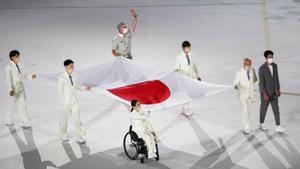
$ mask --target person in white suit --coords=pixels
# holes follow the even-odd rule
[[[182,51],[177,57],[175,69],[175,71],[177,71],[182,74],[188,77],[201,81],[198,71],[196,60],[191,54],[190,49],[191,51],[191,46],[190,42],[186,41],[185,40],[182,44]],[[186,116],[190,116],[193,114],[190,110],[189,105],[189,103],[185,103],[182,108],[181,113]]]
[[[245,134],[249,134],[251,131],[249,121],[249,106],[250,102],[253,98],[254,90],[255,85],[258,85],[258,81],[255,69],[251,68],[252,62],[249,58],[245,58],[243,64],[243,68],[237,71],[235,76],[234,83],[234,88],[238,91],[241,104],[243,110],[241,114],[241,131]]]
[[[141,105],[139,101],[137,100],[132,100],[131,102],[132,110],[131,108],[130,119],[132,127],[132,130],[137,133],[138,137],[143,139],[145,142],[147,147],[148,153],[148,158],[155,158],[156,156],[156,143],[155,139],[156,135],[154,130],[150,123],[149,123],[147,115],[141,110]]]
[[[22,117],[22,126],[25,128],[30,128],[31,124],[29,116],[27,111],[26,100],[26,95],[23,80],[25,79],[29,79],[31,80],[36,78],[36,74],[29,74],[25,73],[24,69],[24,65],[20,62],[20,55],[19,51],[15,50],[14,50],[9,53],[10,60],[11,60],[8,64],[5,69],[7,88],[8,86],[8,92],[9,96],[8,101],[8,110],[7,121],[7,125],[10,126],[14,125],[14,112],[16,107],[17,107]]]
[[[83,90],[88,90],[88,91],[92,88],[89,86],[83,86],[77,83],[76,84],[76,79],[73,75],[74,69],[74,63],[73,61],[68,59],[69,60],[64,61],[64,65],[66,69],[66,71],[59,76],[58,83],[58,92],[62,104],[63,110],[61,114],[59,131],[60,135],[62,141],[67,141],[68,139],[67,135],[68,119],[69,115],[71,115],[73,119],[77,136],[75,140],[79,143],[84,143],[85,141],[84,137],[85,133],[85,130],[80,120],[80,115],[79,111],[77,98],[76,93],[76,89]]]

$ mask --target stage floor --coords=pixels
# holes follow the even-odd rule
[[[164,1],[154,0],[115,0],[111,1],[89,0],[84,1],[74,0],[53,0],[49,1],[29,0],[0,0],[0,85],[0,169],[49,169],[53,168],[72,169],[139,169],[143,168],[202,169],[212,168],[219,169],[271,169],[300,168],[300,111],[300,87],[300,73],[299,69],[300,59],[300,0],[278,0],[254,0],[168,0]],[[20,125],[19,113],[16,113],[17,123],[12,127],[5,126],[6,105],[8,94],[5,84],[4,68],[9,61],[8,54],[10,50],[17,49],[21,52],[22,58],[28,71],[42,75],[63,72],[62,62],[68,58],[74,59],[77,70],[102,62],[111,57],[112,38],[117,34],[116,25],[123,20],[130,24],[130,8],[135,8],[139,15],[137,28],[133,38],[132,50],[134,59],[157,69],[169,69],[174,67],[176,55],[181,49],[181,42],[188,39],[192,44],[192,53],[197,57],[200,73],[204,81],[221,84],[231,85],[236,71],[241,68],[244,57],[252,58],[254,68],[258,68],[264,62],[263,51],[269,47],[275,52],[274,61],[278,64],[282,91],[289,94],[283,94],[279,100],[282,125],[288,130],[284,135],[276,134],[274,118],[270,107],[266,119],[266,125],[271,129],[267,132],[257,131],[260,101],[259,94],[255,92],[255,102],[251,104],[250,122],[253,133],[244,136],[239,130],[241,109],[239,99],[233,90],[196,100],[191,103],[191,109],[195,114],[189,119],[181,115],[179,106],[151,113],[151,122],[158,134],[161,158],[159,162],[151,160],[141,165],[139,161],[131,161],[125,156],[122,145],[123,138],[129,127],[129,114],[124,105],[102,94],[91,92],[78,92],[79,103],[82,122],[87,130],[87,145],[78,145],[75,141],[72,119],[69,123],[69,143],[62,144],[58,136],[58,123],[61,109],[58,101],[57,84],[41,79],[26,82],[28,110],[33,124],[32,129],[23,129]]]

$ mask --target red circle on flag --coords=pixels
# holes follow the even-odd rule
[[[130,85],[119,87],[118,88],[108,89],[108,91],[117,96],[121,98],[130,102],[130,101],[134,99],[139,100],[141,104],[157,104],[162,102],[169,98],[170,94],[170,91],[168,87],[162,82],[158,80],[150,80],[152,81],[147,81]]]

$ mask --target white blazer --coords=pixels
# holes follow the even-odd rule
[[[254,86],[258,84],[258,81],[257,76],[254,68],[250,69],[250,74],[249,72],[250,78],[250,80],[248,79],[247,72],[244,68],[242,68],[237,72],[236,73],[234,81],[234,85],[237,85],[239,90],[238,89],[240,96],[241,96],[245,98],[249,98],[253,97],[254,91]]]
[[[190,66],[188,63],[186,56],[186,55],[183,51],[178,55],[177,56],[176,65],[175,70],[176,70],[181,73],[187,76],[195,79],[198,78],[198,71],[196,62],[192,55],[190,53],[188,54],[190,61]]]
[[[24,72],[24,65],[21,63],[18,64],[19,68],[21,73],[20,74],[15,63],[11,61],[11,62],[8,63],[5,69],[6,78],[6,82],[8,89],[8,91],[14,91],[16,95],[21,94],[19,93],[23,93],[25,94],[23,81],[24,79],[28,79],[32,80],[32,74],[28,74]]]
[[[132,126],[132,130],[136,132],[139,136],[139,132],[141,134],[148,133],[154,131],[151,125],[148,120],[148,118],[146,114],[142,112],[138,112],[135,110],[133,110],[130,114],[130,119]]]
[[[77,103],[76,89],[82,90],[86,90],[86,87],[76,83],[76,78],[73,74],[72,76],[73,86],[71,82],[71,81],[67,72],[65,72],[61,74],[58,80],[58,93],[60,97],[61,102],[66,105],[67,104],[73,104]]]

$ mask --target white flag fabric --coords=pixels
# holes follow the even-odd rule
[[[77,79],[80,84],[93,86],[99,91],[104,93],[111,97],[129,105],[132,99],[138,99],[143,105],[143,109],[148,110],[155,110],[167,108],[189,102],[193,100],[207,96],[227,90],[232,89],[232,86],[222,85],[203,82],[187,77],[175,71],[160,71],[132,60],[121,57],[117,57],[111,59],[106,62],[81,70],[77,71]]]

